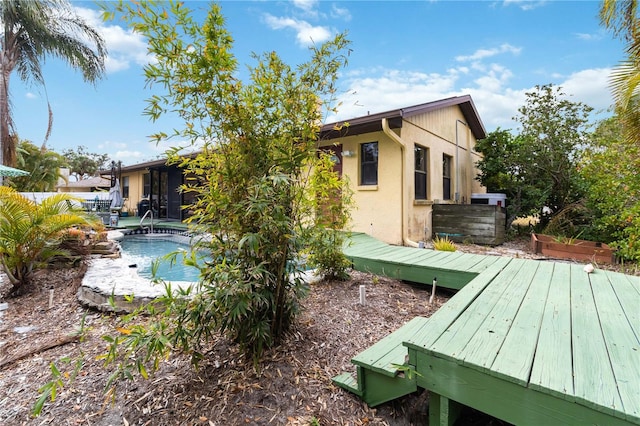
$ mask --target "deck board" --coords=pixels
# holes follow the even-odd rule
[[[535,273],[519,308],[505,338],[503,345],[498,351],[494,361],[490,368],[498,375],[508,380],[512,380],[524,386],[528,385],[535,356],[540,349],[539,344],[540,332],[542,325],[547,298],[552,281],[554,269],[554,263],[540,262],[537,266]]]
[[[571,331],[570,290],[571,269],[569,264],[563,263],[554,263],[553,279],[545,302],[543,316],[537,346],[536,356],[533,363],[529,386],[533,389],[540,390],[546,390],[558,397],[566,399],[573,399],[574,388],[573,383],[573,369],[568,367],[572,365]]]
[[[637,340],[640,341],[640,309],[638,308],[640,305],[640,294],[637,290],[638,287],[634,286],[632,279],[634,277],[608,272],[607,275],[612,283],[612,287],[619,301],[633,331]],[[640,281],[640,277],[638,277],[638,281]]]
[[[486,317],[486,316],[497,303],[506,289],[509,280],[503,279],[496,285],[495,281],[492,281],[493,286],[485,286],[479,285],[478,292],[470,302],[461,312],[456,312],[457,316],[451,324],[442,323],[447,327],[436,340],[427,344],[426,349],[431,352],[436,352],[447,358],[460,359],[459,355],[464,349],[467,343],[477,331]],[[505,277],[509,275],[514,278],[524,262],[514,262],[512,260],[500,275]],[[465,299],[463,305],[468,301]]]
[[[487,269],[483,275],[476,278],[459,291],[456,295],[445,304],[439,308],[437,316],[431,317],[430,321],[429,328],[417,333],[405,342],[405,345],[423,350],[429,350],[435,341],[439,339],[452,323],[456,321],[461,312],[465,310],[478,296],[507,266],[510,262],[505,258],[499,258],[501,259],[493,263],[491,267]]]
[[[613,289],[612,275],[594,274],[589,276],[594,290],[594,298],[606,347],[611,363],[615,380],[615,384],[619,392],[622,403],[626,412],[633,416],[640,417],[640,383],[636,382],[638,376],[637,371],[640,366],[640,345],[630,326],[630,323]],[[636,305],[640,310],[640,302]]]
[[[572,266],[571,289],[572,336],[574,375],[574,389],[576,400],[590,407],[604,407],[610,414],[617,408],[622,408],[622,404],[615,380],[604,338],[600,327],[598,314],[588,274],[582,272],[579,266]]]
[[[480,303],[476,303],[474,307],[467,309],[473,314],[484,317],[475,334],[466,342],[464,349],[458,355],[465,365],[472,365],[483,371],[490,370],[508,335],[518,312],[528,292],[532,281],[540,264],[536,262],[523,262],[516,276],[505,284],[501,290],[495,293],[499,296],[489,312],[484,311],[489,305],[484,306]],[[535,351],[535,345],[526,345],[522,342],[518,341],[515,348],[509,348],[505,346],[519,360],[532,358]],[[525,370],[520,375],[511,377],[519,383],[527,383],[529,370]],[[536,310],[522,313],[524,315],[536,315]],[[529,320],[536,324],[540,319],[536,317]],[[479,312],[474,312],[477,308]]]

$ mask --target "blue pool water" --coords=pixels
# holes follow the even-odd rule
[[[156,275],[166,281],[181,281],[194,282],[198,281],[198,276],[199,272],[197,268],[184,266],[181,262],[182,256],[177,256],[176,261],[172,266],[169,260],[161,259],[164,256],[177,250],[184,250],[189,251],[188,239],[170,235],[152,236],[136,235],[138,236],[127,236],[120,241],[121,250],[121,254],[126,263],[130,265],[137,265],[137,270],[139,275],[150,279],[152,275],[152,264],[155,260],[160,259]]]

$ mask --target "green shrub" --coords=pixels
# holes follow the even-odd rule
[[[444,236],[444,237],[437,236],[433,241],[433,245],[434,249],[440,251],[444,251],[455,252],[457,249],[456,245],[450,240],[448,236]]]
[[[70,201],[75,199],[68,194],[60,193],[47,198],[38,204],[22,195],[11,188],[4,186],[0,186],[0,260],[2,268],[7,275],[12,286],[10,293],[15,293],[27,282],[35,269],[45,264],[49,259],[66,252],[59,247],[66,235],[65,231],[74,226],[91,224],[90,219],[85,215],[72,209]]]

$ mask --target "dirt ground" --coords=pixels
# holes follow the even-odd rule
[[[97,357],[107,350],[102,336],[116,333],[121,317],[88,310],[77,303],[76,294],[86,266],[71,269],[40,271],[26,295],[1,301],[7,304],[0,312],[0,425],[173,425],[397,425],[426,424],[427,395],[416,393],[372,409],[351,394],[333,385],[330,378],[345,371],[355,371],[349,359],[417,315],[429,316],[452,295],[443,290],[439,292],[433,305],[429,305],[430,289],[354,271],[350,281],[314,284],[295,328],[283,345],[268,352],[259,373],[239,355],[236,348],[220,337],[212,342],[198,371],[191,368],[188,357],[174,355],[149,379],[122,383],[114,402],[104,395],[105,384],[111,371]],[[29,414],[39,395],[39,388],[52,380],[51,363],[61,372],[63,387],[57,391],[55,402],[47,401],[39,418]],[[521,257],[534,257],[523,242],[516,242],[497,248],[463,246],[461,251]],[[467,411],[459,421],[461,425],[498,425],[503,423],[477,412]],[[81,341],[66,337],[78,329],[84,317],[86,335]],[[366,306],[359,303],[359,285],[366,285]],[[71,380],[77,360],[84,362],[77,376]]]

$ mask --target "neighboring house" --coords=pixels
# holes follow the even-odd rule
[[[487,191],[474,179],[478,173],[476,162],[482,157],[474,151],[476,140],[486,138],[486,132],[471,98],[469,95],[450,98],[324,125],[321,131],[320,146],[333,151],[339,164],[342,175],[348,178],[354,194],[354,209],[352,213],[352,230],[369,234],[390,244],[415,246],[432,238],[431,216],[433,203],[470,203],[471,193],[482,193]]]
[[[119,179],[122,196],[124,200],[123,210],[132,215],[143,216],[151,207],[155,218],[182,220],[186,218],[182,206],[190,203],[189,196],[179,192],[179,187],[184,181],[184,172],[175,165],[166,165],[166,159],[161,159],[128,166],[121,166],[116,174]]]
[[[76,181],[70,181],[69,176],[69,168],[60,168],[60,177],[56,186],[57,192],[83,192],[104,191],[108,191],[110,187],[110,180],[100,176],[96,176]]]

